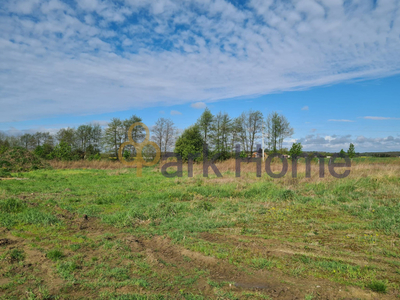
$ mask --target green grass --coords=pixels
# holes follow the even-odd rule
[[[386,293],[387,291],[387,283],[383,281],[374,281],[367,285],[372,291],[380,293]]]
[[[63,252],[59,250],[51,250],[47,252],[46,257],[54,261],[61,260],[64,256]]]
[[[15,242],[0,246],[0,295],[0,299],[19,299],[28,295],[33,299],[58,298],[136,299],[273,299],[266,289],[261,291],[232,289],[236,278],[265,278],[280,286],[286,286],[281,282],[305,282],[310,284],[298,297],[312,300],[318,291],[312,283],[316,280],[339,286],[351,286],[367,292],[378,292],[389,299],[399,291],[400,241],[400,181],[398,173],[379,174],[368,176],[354,176],[341,180],[305,180],[299,172],[299,180],[273,180],[266,176],[259,178],[251,173],[237,179],[233,173],[221,179],[196,177],[166,178],[151,168],[144,168],[142,178],[135,177],[135,169],[107,170],[39,170],[22,174],[27,180],[16,181],[12,180],[2,181],[0,188],[0,229],[0,238]]]

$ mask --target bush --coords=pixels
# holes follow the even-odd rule
[[[40,169],[46,168],[49,166],[43,162],[39,157],[25,149],[20,147],[15,147],[9,149],[0,155],[0,176],[7,176],[11,172],[23,172]]]
[[[87,157],[87,160],[91,161],[95,160],[100,161],[101,159],[101,155],[100,153],[96,153],[98,154],[91,155]]]
[[[51,153],[53,151],[53,147],[52,146],[48,144],[44,144],[43,146],[37,146],[34,151],[34,154],[41,158],[46,159]]]

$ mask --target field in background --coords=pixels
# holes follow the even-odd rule
[[[193,178],[188,178],[185,172],[182,178],[166,178],[161,175],[159,167],[144,168],[142,178],[136,178],[136,169],[127,169],[114,162],[52,162],[53,170],[44,170],[18,174],[27,180],[0,180],[0,294],[2,299],[76,299],[80,298],[113,299],[270,299],[298,299],[394,299],[400,296],[400,158],[358,158],[353,160],[350,176],[344,179],[333,178],[325,167],[326,178],[318,179],[317,164],[312,165],[312,178],[304,178],[304,165],[300,165],[297,179],[291,178],[290,167],[287,176],[278,180],[268,177],[264,170],[261,178],[256,177],[254,164],[241,164],[242,178],[235,178],[234,160],[217,164],[224,177],[216,178],[210,169],[210,178],[202,178],[202,165],[195,165]],[[281,164],[274,164],[273,169],[279,170]]]

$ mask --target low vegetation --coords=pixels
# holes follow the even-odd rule
[[[11,177],[11,172],[23,172],[35,170],[43,169],[49,166],[47,163],[45,163],[38,157],[36,155],[25,149],[20,147],[15,147],[6,150],[0,154],[0,177]]]
[[[235,178],[234,161],[227,161],[217,165],[223,177],[202,178],[202,165],[195,165],[194,177],[166,178],[161,175],[159,166],[143,169],[143,178],[136,177],[136,169],[95,169],[97,162],[91,162],[93,168],[69,169],[65,162],[64,169],[45,169],[18,174],[27,180],[0,182],[0,299],[248,299],[284,299],[297,297],[301,299],[366,299],[370,298],[393,299],[399,296],[400,268],[400,208],[398,201],[400,194],[400,164],[398,159],[390,158],[361,161],[355,157],[350,175],[343,180],[329,176],[318,178],[317,166],[313,165],[311,178],[304,178],[304,165],[300,165],[297,180],[287,176],[280,179],[272,179],[264,173],[261,178],[256,177],[255,164],[242,164],[242,177]],[[281,165],[275,164],[272,170],[278,170]]]

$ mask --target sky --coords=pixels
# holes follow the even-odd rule
[[[171,118],[181,130],[194,123],[206,106],[214,113],[224,111],[235,117],[250,109],[259,110],[266,116],[275,110],[287,117],[295,131],[293,137],[284,141],[287,148],[295,141],[302,143],[305,150],[324,151],[338,151],[342,148],[347,149],[350,142],[354,143],[357,151],[400,151],[400,54],[400,2],[396,0],[250,0],[246,1],[232,0],[155,0],[151,1],[135,0],[106,1],[96,0],[12,0],[3,0],[0,9],[0,130],[8,134],[41,131],[55,132],[61,128],[95,122],[105,126],[112,117],[126,118],[137,113],[149,127],[160,117]]]

